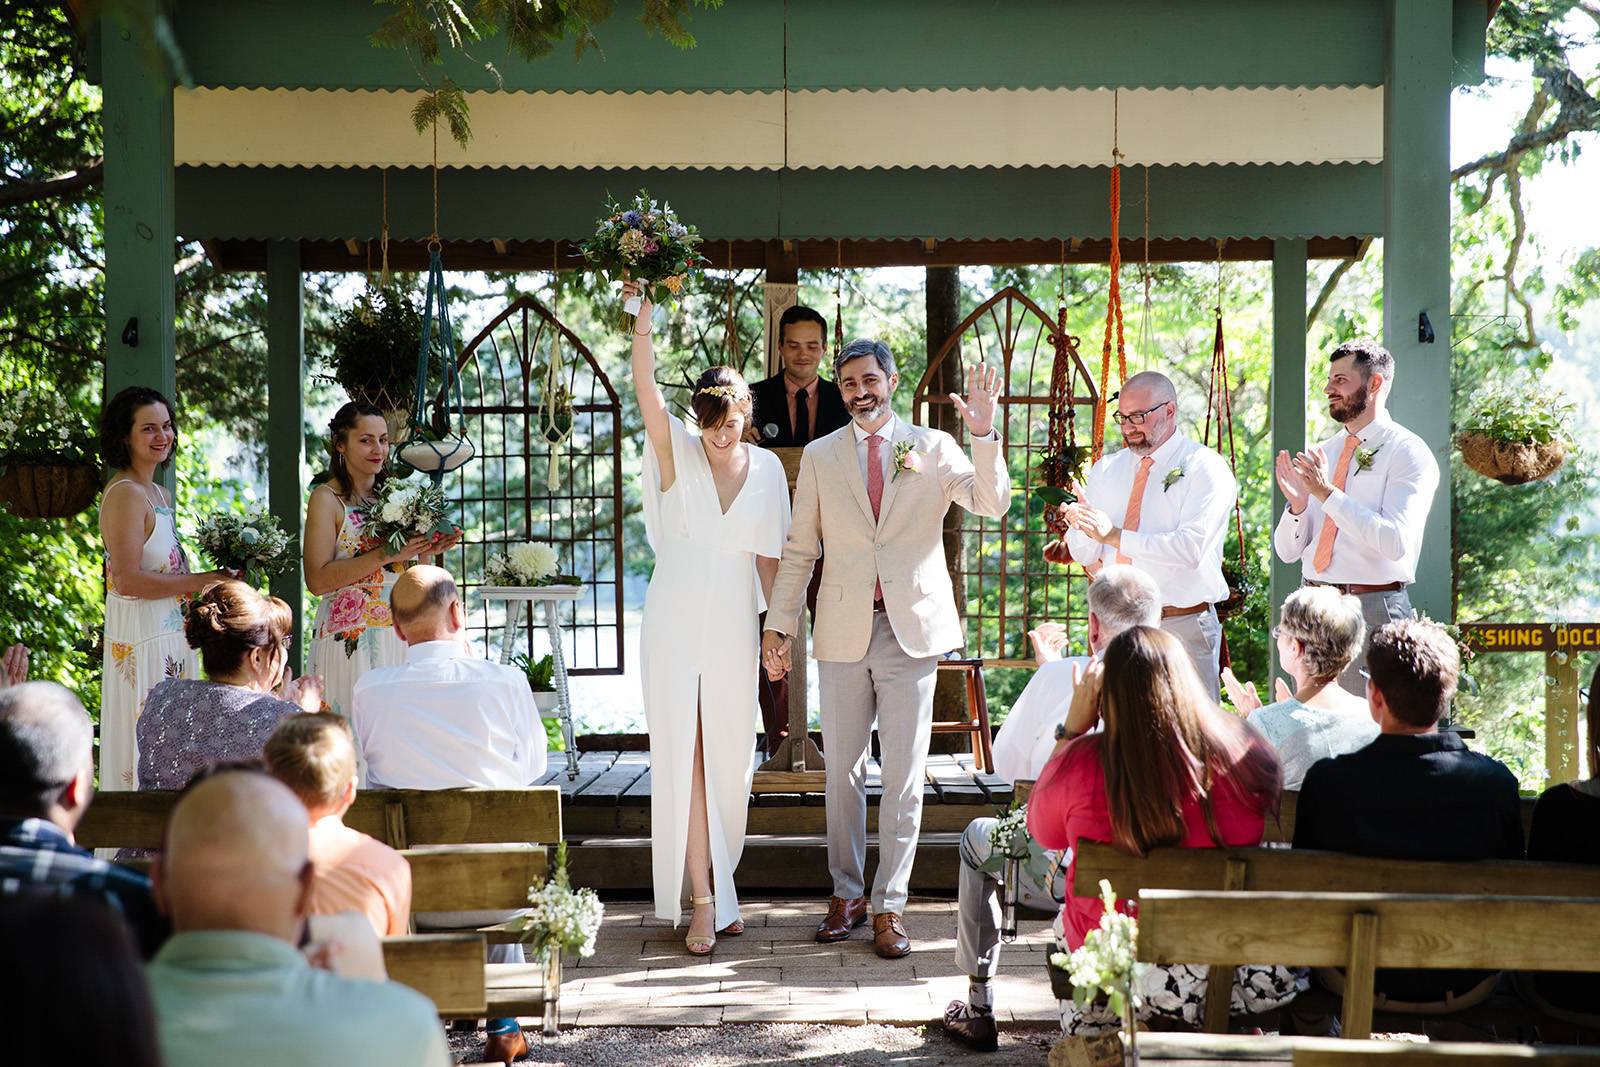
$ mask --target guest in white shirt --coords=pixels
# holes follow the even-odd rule
[[[367,765],[366,788],[440,789],[465,787],[518,788],[535,783],[546,771],[546,739],[527,679],[520,670],[473,655],[464,641],[464,614],[455,582],[443,568],[417,565],[397,580],[390,601],[396,632],[408,646],[404,664],[368,671],[354,687],[352,719]]]
[[[979,1050],[994,1050],[997,1039],[989,982],[998,969],[1002,915],[1000,874],[991,838],[997,819],[981,817],[968,824],[959,846],[957,964],[969,978],[968,999],[952,1001],[945,1010],[944,1025],[952,1037]],[[1045,765],[1064,742],[1064,724],[1076,684],[1092,658],[1080,655],[1042,663],[1012,708],[994,740],[995,773],[1013,783],[1036,780]],[[1161,620],[1162,592],[1152,577],[1133,567],[1113,564],[1102,569],[1088,588],[1088,639],[1091,652],[1096,658],[1115,635],[1135,626],[1157,626]],[[1062,900],[1031,870],[1023,866],[1017,896],[1020,905],[1043,911],[1058,911]],[[1036,655],[1049,643],[1035,637]]]
[[[1225,460],[1213,450],[1177,432],[1176,388],[1164,374],[1146,371],[1129,377],[1119,394],[1114,416],[1126,447],[1095,462],[1083,486],[1074,488],[1079,501],[1062,509],[1069,528],[1064,539],[1070,552],[1092,575],[1110,563],[1130,564],[1153,577],[1162,592],[1162,627],[1181,641],[1212,699],[1220,698],[1221,625],[1213,605],[1229,595],[1221,564],[1228,517],[1234,507],[1238,486]]]
[[[406,661],[399,666],[368,670],[353,687],[352,722],[364,753],[368,788],[446,789],[467,787],[520,788],[539,780],[546,768],[546,739],[528,682],[520,670],[474,656],[464,640],[465,617],[455,582],[443,568],[418,565],[405,572],[395,583],[389,603],[395,632],[408,646]],[[488,1020],[484,1062],[508,1062],[528,1049],[515,1018]],[[414,917],[419,930],[473,928],[503,921],[515,913],[496,912],[419,913]],[[486,951],[489,963],[524,963],[521,944],[489,944]]]
[[[1390,353],[1375,342],[1360,340],[1345,343],[1332,350],[1325,393],[1330,417],[1343,425],[1339,434],[1296,456],[1281,451],[1276,458],[1276,479],[1288,503],[1274,532],[1274,545],[1280,560],[1302,563],[1303,580],[1309,584],[1328,585],[1359,598],[1369,635],[1390,622],[1415,616],[1407,588],[1414,581],[1426,521],[1440,478],[1438,462],[1423,439],[1393,421],[1386,408],[1396,366]],[[1340,684],[1353,693],[1364,696],[1364,648],[1340,677]]]

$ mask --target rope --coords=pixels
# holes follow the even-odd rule
[[[1121,196],[1120,166],[1115,160],[1120,157],[1120,151],[1114,151],[1110,192],[1111,232],[1109,259],[1110,279],[1105,329],[1102,351],[1100,389],[1094,411],[1092,456],[1095,461],[1103,455],[1110,384],[1110,371],[1114,333],[1119,382],[1125,382],[1127,378],[1126,352],[1120,282],[1120,218]]]
[[[1232,473],[1237,477],[1237,456],[1223,316],[1223,277],[1222,254],[1223,242],[1219,241],[1217,265],[1217,302],[1215,306],[1215,330],[1208,391],[1206,421],[1201,443],[1210,445],[1212,417],[1216,417],[1216,450],[1221,453],[1226,428],[1228,462]],[[1246,545],[1242,514],[1242,502],[1236,498],[1234,509],[1235,528],[1241,581],[1246,574]],[[1221,651],[1221,665],[1228,666],[1231,659],[1224,634]]]
[[[380,287],[387,288],[392,282],[392,273],[389,266],[388,252],[389,246],[389,227],[387,207],[387,167],[383,167],[382,172],[382,192],[381,196],[382,210],[380,238],[381,262],[379,281]]]
[[[727,286],[727,306],[725,322],[725,346],[727,350],[727,364],[731,367],[738,367],[740,363],[739,356],[735,307],[735,277],[733,267],[733,246],[731,238],[728,242],[727,265],[728,269]]]
[[[834,349],[835,353],[842,349],[844,343],[842,327],[842,281],[843,277],[842,258],[842,243],[836,238],[836,290],[835,294],[836,302],[834,325]]]
[[[1142,269],[1143,303],[1138,351],[1141,366],[1149,367],[1154,351],[1154,327],[1152,319],[1152,275],[1150,265],[1150,201],[1149,164],[1144,165],[1143,235],[1143,264]]]
[[[547,490],[553,492],[560,487],[560,463],[563,447],[574,431],[575,421],[571,414],[569,393],[565,429],[562,424],[558,401],[564,371],[560,343],[560,326],[551,324],[550,356],[542,384],[542,400],[539,421],[542,436],[550,446],[549,464],[546,482]],[[558,239],[552,239],[552,288],[551,315],[554,320],[559,293]]]

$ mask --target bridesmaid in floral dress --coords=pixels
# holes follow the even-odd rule
[[[177,441],[171,404],[156,390],[132,385],[108,401],[101,418],[101,450],[112,476],[102,495],[98,526],[107,552],[99,788],[108,791],[136,789],[136,724],[148,690],[167,677],[198,678],[198,660],[184,638],[183,600],[228,574],[219,571],[191,574],[176,533],[172,502],[154,478],[171,461]]]
[[[385,479],[389,447],[385,417],[376,406],[353,401],[338,409],[329,426],[327,479],[313,490],[308,501],[304,540],[304,572],[308,590],[321,598],[313,630],[307,673],[324,677],[324,699],[330,709],[348,718],[354,684],[367,670],[403,663],[407,646],[394,634],[389,612],[389,595],[397,576],[431,544],[428,538],[415,538],[394,553],[363,532],[366,508]],[[454,541],[434,546],[433,551],[445,550]]]

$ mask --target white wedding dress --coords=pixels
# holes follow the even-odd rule
[[[643,486],[645,527],[656,561],[646,597],[641,633],[642,687],[651,748],[651,813],[653,878],[656,916],[677,923],[689,892],[685,864],[697,702],[700,710],[709,835],[718,930],[740,917],[732,876],[742,854],[758,724],[757,677],[760,638],[757,615],[766,608],[755,566],[755,556],[780,557],[790,520],[790,500],[782,463],[767,450],[745,444],[750,464],[746,482],[724,514],[700,436],[670,415],[676,481],[664,493],[660,488],[660,470],[652,446],[646,441]]]

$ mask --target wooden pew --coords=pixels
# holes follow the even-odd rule
[[[1400,895],[1361,893],[1207,892],[1144,889],[1139,892],[1138,958],[1147,962],[1233,966],[1237,961],[1292,966],[1343,967],[1346,977],[1342,1016],[1344,1038],[1369,1038],[1374,1010],[1374,975],[1377,968],[1495,970],[1591,971],[1600,957],[1600,900],[1551,897]]]
[[[1376,1040],[1348,1040],[1307,1038],[1296,1041],[1292,1056],[1293,1067],[1596,1067],[1600,1062],[1600,1048],[1511,1045],[1469,1042],[1434,1042],[1424,1043]]]
[[[431,999],[442,1017],[483,1017],[487,1011],[485,945],[482,935],[474,933],[432,933],[383,938],[383,960],[390,979],[415,989]]]

